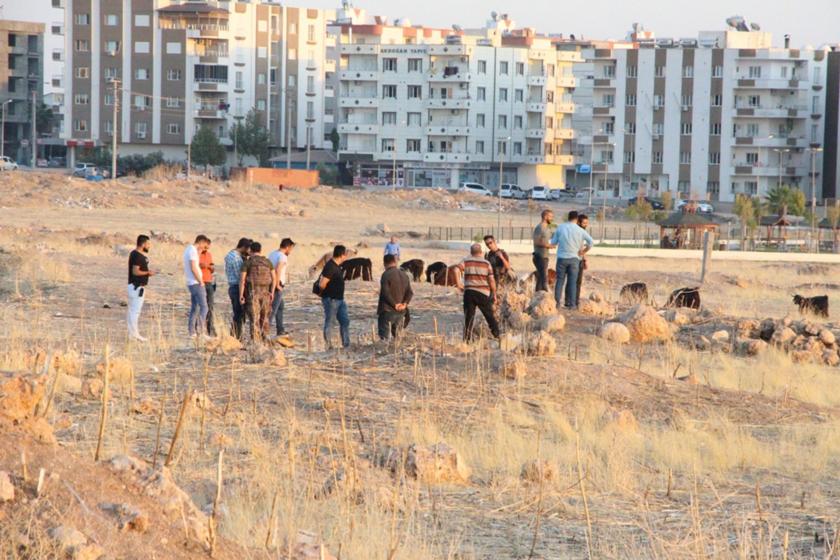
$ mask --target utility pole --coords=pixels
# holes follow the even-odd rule
[[[118,85],[119,83],[117,79],[112,79],[113,91],[113,105],[112,128],[112,150],[111,173],[111,178],[113,182],[117,177],[117,159],[118,131],[118,108],[119,104],[118,97]]]
[[[0,109],[0,112],[2,112],[2,125],[0,125],[0,158],[5,157],[5,127],[6,109],[6,105],[12,101],[11,99],[2,102],[2,109]]]
[[[34,170],[36,166],[37,146],[36,144],[37,136],[36,130],[37,112],[37,91],[32,91],[32,112],[31,135],[31,166]]]
[[[188,182],[190,180],[191,166],[191,141],[187,146],[187,155],[186,178]]]
[[[286,138],[287,158],[286,156],[287,169],[291,169],[291,124],[290,120],[291,116],[291,104],[289,97],[290,88],[287,85],[284,89],[286,106]]]

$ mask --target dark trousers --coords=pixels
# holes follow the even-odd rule
[[[573,309],[577,308],[578,303],[576,298],[578,277],[580,269],[580,260],[577,258],[562,258],[557,260],[556,267],[555,302],[558,309],[561,305],[561,297],[565,294],[565,307],[569,309]]]
[[[211,336],[216,336],[216,331],[214,325],[214,297],[217,285],[215,283],[205,283],[205,287],[208,311],[206,319],[206,332]]]
[[[480,310],[488,325],[494,338],[498,338],[500,334],[498,323],[495,316],[493,306],[493,301],[491,297],[472,289],[468,289],[464,291],[463,300],[465,321],[464,340],[469,341],[472,337],[472,333],[476,312],[476,308]]]
[[[231,301],[232,311],[232,335],[237,338],[241,338],[244,319],[244,310],[239,298],[239,285],[231,285],[228,289],[229,297]]]
[[[580,298],[583,279],[584,273],[584,262],[582,259],[580,266],[577,279],[576,286],[576,301],[579,306],[580,303]]]
[[[396,338],[403,329],[408,324],[408,316],[407,310],[403,312],[397,311],[385,311],[378,315],[378,335],[381,340],[388,340],[390,336]]]
[[[535,267],[535,272],[536,284],[535,291],[548,291],[548,281],[547,277],[548,271],[548,259],[534,254],[532,260]]]

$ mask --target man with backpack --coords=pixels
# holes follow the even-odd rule
[[[344,290],[345,286],[344,275],[341,265],[347,258],[347,248],[341,244],[334,247],[332,258],[327,261],[313,287],[313,292],[321,297],[325,315],[323,333],[327,349],[332,349],[331,334],[333,318],[337,320],[339,324],[342,345],[345,349],[350,346],[349,326],[350,322],[347,307],[344,298]]]
[[[276,281],[274,268],[269,260],[261,254],[261,244],[253,241],[250,247],[250,256],[243,266],[239,284],[240,303],[244,306],[246,316],[251,324],[251,339],[262,341],[267,336],[269,329],[269,317],[271,312],[272,294]]]

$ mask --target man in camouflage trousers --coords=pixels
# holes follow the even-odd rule
[[[274,268],[269,260],[261,254],[261,243],[253,242],[250,248],[250,257],[243,266],[239,286],[240,303],[244,306],[247,319],[251,325],[251,339],[257,341],[263,341],[269,331],[269,316],[271,311],[272,297],[272,289],[276,282]]]

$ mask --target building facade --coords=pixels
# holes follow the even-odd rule
[[[814,186],[819,189],[822,163],[825,51],[772,47],[770,34],[760,31],[702,32],[697,39],[655,39],[649,34],[632,34],[629,41],[608,44],[562,45],[558,48],[579,49],[585,60],[574,97],[577,104],[591,106],[591,114],[581,115],[575,152],[579,162],[574,180],[580,189],[592,185],[598,194],[627,197],[643,192],[655,196],[667,190],[678,196],[731,202],[738,194],[763,195],[778,184],[795,186],[808,194],[812,186],[812,165]]]
[[[573,104],[570,91],[575,85],[571,67],[581,59],[578,53],[557,51],[549,38],[537,36],[532,30],[515,30],[509,18],[496,16],[481,30],[439,29],[412,26],[406,20],[390,26],[380,19],[373,23],[338,22],[337,34],[339,55],[337,109],[341,159],[350,163],[355,181],[360,184],[388,184],[455,188],[462,182],[478,182],[495,189],[502,182],[563,188],[565,181],[565,168],[573,163],[571,147]]]
[[[315,149],[327,145],[324,121],[315,117],[324,114],[326,95],[326,23],[333,15],[322,10],[292,8],[273,3],[213,1],[121,0],[69,0],[66,15],[66,48],[73,72],[65,86],[65,134],[69,147],[110,145],[114,129],[113,114],[114,102],[120,104],[117,131],[120,153],[163,152],[166,159],[183,160],[186,156],[186,146],[200,127],[210,127],[235,157],[238,145],[232,127],[254,109],[261,124],[269,129],[274,148],[304,149],[308,141]]]
[[[34,108],[43,102],[43,64],[44,24],[7,20],[0,20],[0,138],[1,154],[28,165],[33,163],[32,151],[37,137],[33,130]]]

